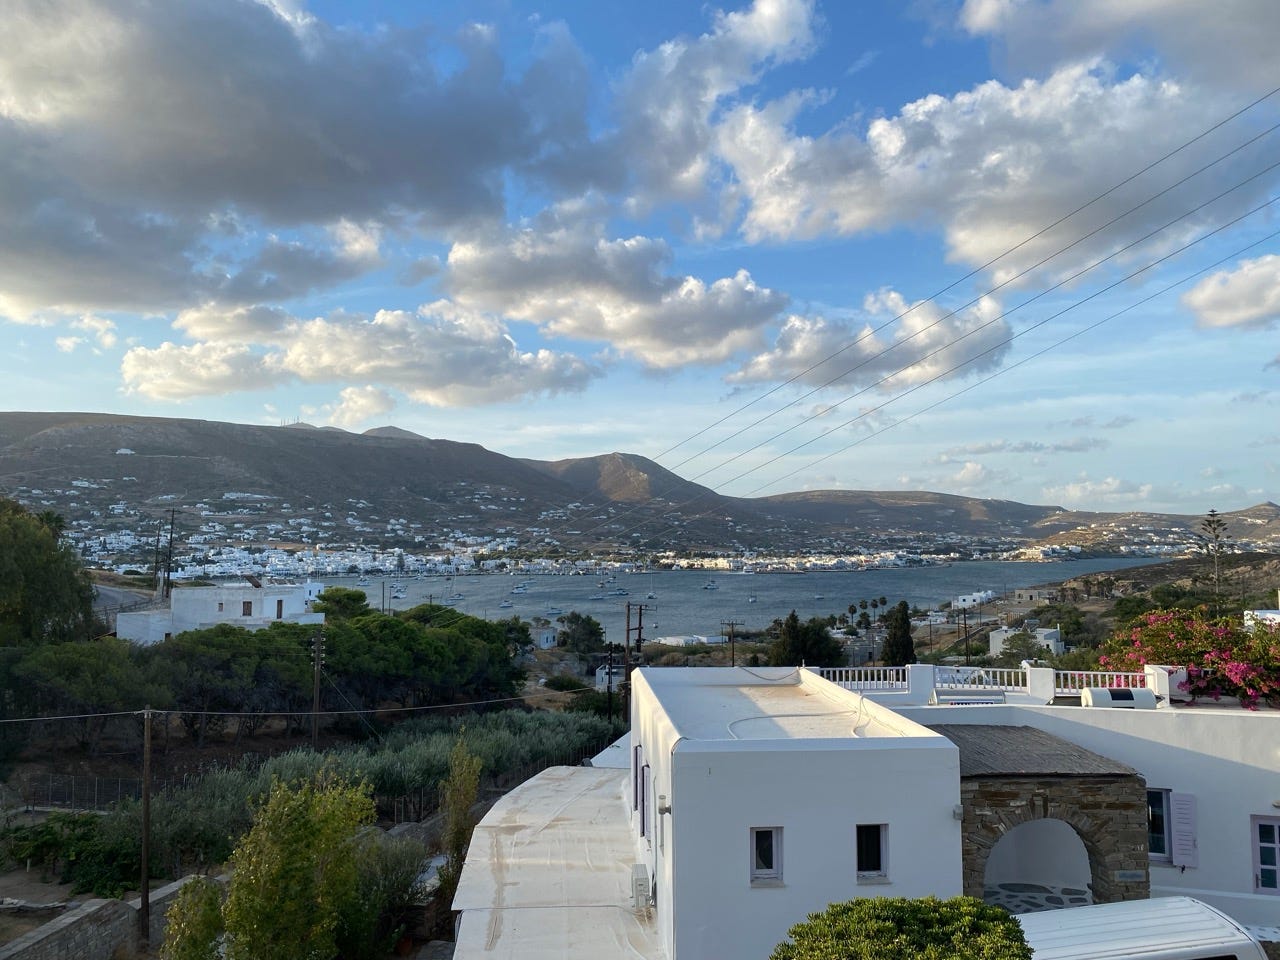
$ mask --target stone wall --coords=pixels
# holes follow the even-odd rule
[[[964,894],[982,898],[988,857],[995,844],[1017,825],[1037,819],[1052,818],[1068,823],[1080,838],[1089,856],[1093,902],[1101,903],[1149,897],[1146,786],[1139,776],[1114,775],[1090,777],[1070,776],[1014,777],[998,776],[961,779],[963,883]]]
[[[118,949],[136,950],[138,926],[137,912],[123,901],[95,899],[29,932],[0,948],[0,960],[111,960]]]
[[[140,901],[90,900],[79,907],[0,947],[0,960],[110,960],[120,953],[130,953],[139,949],[139,925]],[[154,890],[149,897],[150,942],[154,949],[163,941],[167,911],[181,888],[191,876]]]

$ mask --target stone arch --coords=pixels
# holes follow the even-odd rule
[[[1025,778],[1000,777],[962,778],[961,793],[963,810],[962,848],[965,895],[981,898],[989,857],[996,844],[1018,825],[1043,818],[1065,822],[1079,838],[1088,856],[1092,897],[1096,904],[1149,897],[1145,783],[1139,776],[1070,777],[1048,776]]]

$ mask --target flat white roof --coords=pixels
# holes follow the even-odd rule
[[[811,672],[795,668],[644,668],[641,674],[678,733],[689,740],[714,741],[791,739],[796,740],[875,738],[932,737],[935,733],[854,692],[845,689]]]
[[[624,798],[630,775],[624,768],[555,767],[545,770],[501,799],[476,827],[452,909],[462,911],[454,954],[455,960],[596,960],[607,956],[635,960],[666,960],[653,911],[636,912],[631,901],[631,875],[636,856]]]

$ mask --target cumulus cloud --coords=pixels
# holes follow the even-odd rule
[[[841,389],[876,387],[888,393],[940,379],[964,378],[996,369],[1006,354],[1011,330],[995,301],[987,297],[974,308],[954,315],[931,302],[909,304],[898,292],[886,289],[866,297],[863,309],[885,329],[822,317],[789,316],[778,333],[773,348],[755,356],[728,378],[733,383],[757,383],[793,379],[808,386]]]
[[[71,326],[77,329],[85,331],[93,336],[99,348],[104,349],[109,349],[115,346],[117,342],[116,324],[108,319],[90,314],[86,314],[72,321]]]
[[[394,222],[433,231],[502,213],[504,178],[513,170],[536,176],[535,161],[568,146],[555,139],[581,137],[567,120],[547,117],[580,100],[581,77],[561,68],[574,53],[566,44],[549,45],[530,56],[523,75],[502,62],[493,38],[472,30],[439,57],[443,38],[415,30],[384,29],[371,34],[331,27],[315,17],[290,14],[289,5],[207,0],[158,5],[139,0],[18,0],[6,10],[6,45],[0,60],[0,237],[0,312],[19,319],[46,309],[114,309],[159,312],[212,296],[249,302],[292,296],[376,263],[381,223]],[[290,240],[268,241],[236,271],[206,266],[208,236],[235,236],[253,245],[257,233],[310,226],[329,231],[332,250],[301,248]]]
[[[1086,474],[1081,474],[1078,479],[1058,486],[1049,485],[1043,488],[1043,495],[1051,502],[1059,502],[1065,505],[1080,504],[1103,505],[1122,508],[1140,506],[1150,499],[1154,486],[1148,483],[1140,484],[1110,476],[1098,481],[1090,480]]]
[[[121,367],[127,390],[158,399],[178,399],[292,383],[346,383],[359,380],[369,384],[339,405],[344,414],[360,402],[370,403],[368,389],[397,389],[414,401],[439,406],[460,406],[510,401],[531,395],[578,391],[602,371],[577,357],[548,350],[520,351],[499,322],[443,301],[423,306],[417,312],[379,311],[371,317],[341,313],[304,321],[273,309],[233,307],[221,313],[213,304],[181,315],[182,328],[196,335],[224,337],[188,345],[165,343],[154,349],[137,347],[127,352]]]
[[[959,25],[972,34],[998,39],[1015,69],[1034,69],[1103,52],[1135,55],[1146,59],[1155,55],[1170,69],[1193,76],[1200,82],[1229,85],[1260,91],[1274,87],[1274,73],[1270,68],[1275,38],[1280,32],[1280,8],[1270,0],[1222,0],[1214,4],[1136,0],[1117,3],[1112,0],[966,0],[959,14]]]
[[[1274,324],[1280,316],[1280,255],[1269,254],[1255,259],[1242,261],[1233,269],[1215,272],[1198,283],[1182,297],[1182,303],[1194,312],[1200,325],[1213,328],[1230,327],[1266,328]]]
[[[242,344],[201,343],[183,346],[167,342],[156,348],[135,347],[126,352],[122,360],[121,371],[126,391],[157,400],[175,401],[271,387],[275,384],[263,362],[263,358]]]
[[[620,159],[630,167],[639,194],[647,199],[697,198],[713,172],[711,147],[715,138],[714,123],[720,101],[757,79],[764,65],[784,63],[806,55],[814,45],[815,14],[812,0],[757,0],[747,9],[728,13],[718,12],[712,30],[695,39],[675,39],[636,56],[630,73],[618,85],[616,110],[620,125],[614,146]]]
[[[611,240],[589,218],[547,215],[536,224],[454,243],[448,258],[448,288],[460,305],[538,324],[554,336],[609,343],[613,348],[657,369],[696,363],[716,363],[761,343],[761,329],[776,318],[787,302],[783,294],[757,285],[746,270],[708,283],[697,277],[668,273],[672,253],[664,241],[641,236]]]
[[[816,136],[796,133],[799,115],[813,96],[797,92],[764,104],[741,103],[728,110],[718,128],[717,149],[731,168],[745,205],[742,230],[750,241],[856,234],[911,223],[942,229],[951,258],[976,267],[984,265],[1132,174],[1136,157],[1155,158],[1185,142],[1187,116],[1217,116],[1229,112],[1227,98],[1158,77],[1137,74],[1119,79],[1105,62],[1067,64],[1044,79],[1028,79],[1013,87],[993,80],[949,97],[931,95],[904,105],[896,116],[873,119],[863,135],[843,125]],[[1135,183],[1022,246],[993,269],[998,280],[1012,278],[1205,162],[1194,149],[1161,167],[1160,178]],[[1051,267],[1064,275],[1181,214],[1221,189],[1238,170],[1254,171],[1252,156],[1215,167],[1216,174],[1153,202],[1054,261]],[[1224,209],[1243,210],[1268,187],[1259,181],[1187,223],[1221,219]]]
[[[360,387],[347,387],[340,391],[338,403],[329,409],[328,422],[333,425],[349,429],[360,425],[374,417],[380,416],[394,409],[396,405],[395,399],[385,390],[371,385]]]

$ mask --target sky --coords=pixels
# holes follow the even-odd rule
[[[385,425],[540,460],[634,452],[729,496],[819,489],[924,490],[1102,511],[1225,512],[1280,497],[1280,169],[1280,5],[1271,0],[761,0],[717,6],[675,2],[296,0],[0,0],[7,38],[0,56],[0,409],[90,411],[275,425],[300,421],[358,432]]]

